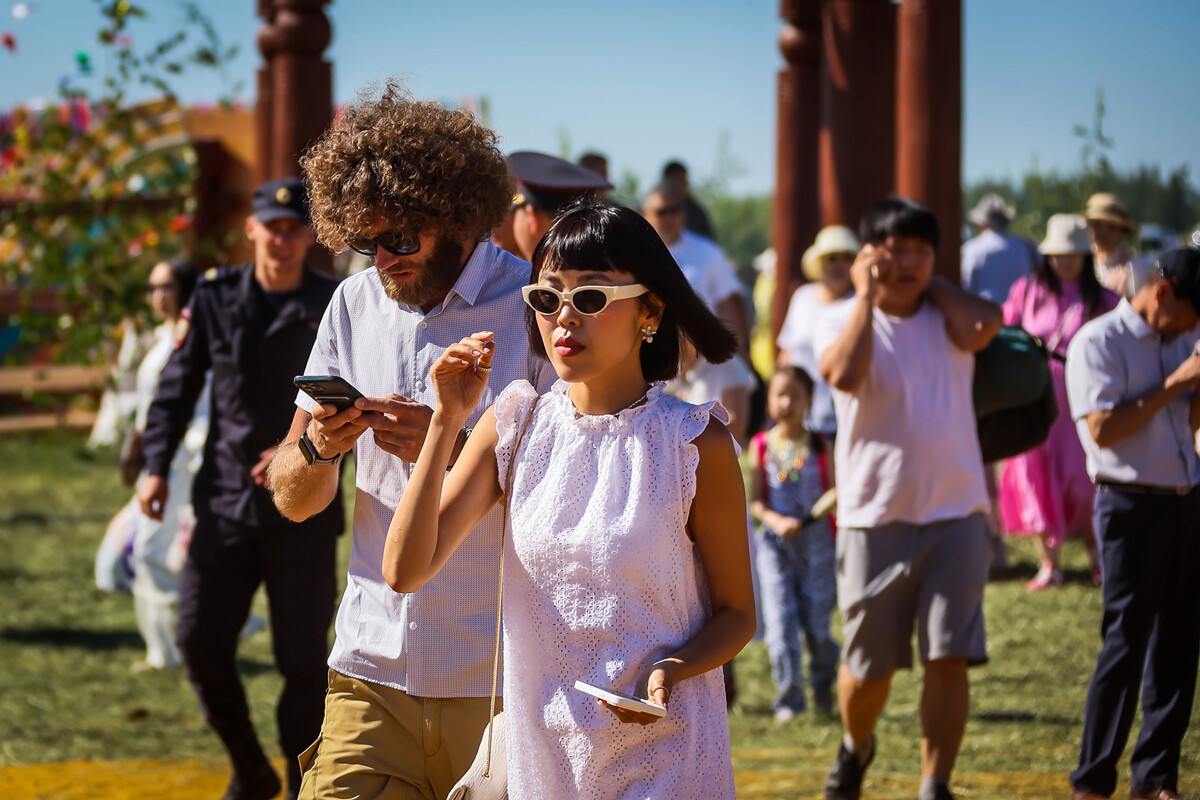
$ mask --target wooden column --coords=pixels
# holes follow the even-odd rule
[[[266,63],[258,75],[258,99],[256,109],[256,131],[259,135],[257,177],[259,181],[300,175],[298,160],[301,154],[329,125],[333,113],[331,65],[321,57],[331,38],[331,28],[323,7],[329,0],[258,0],[258,13],[266,20],[258,35],[258,45]]]
[[[782,0],[780,15],[785,21],[779,37],[779,46],[786,64],[778,73],[777,90],[776,175],[772,223],[772,241],[777,257],[775,290],[771,310],[772,339],[776,338],[783,323],[791,295],[804,280],[801,270],[801,256],[821,225],[818,197],[818,144],[820,124],[821,26],[821,0]]]
[[[962,95],[962,0],[902,0],[899,7],[898,28],[896,139],[896,190],[929,206],[938,217],[942,234],[937,260],[937,272],[958,285],[959,280],[962,218],[961,169]]]
[[[329,127],[333,112],[331,64],[321,56],[331,40],[331,27],[323,9],[329,0],[258,0],[258,14],[265,22],[256,39],[265,62],[257,77],[258,95],[256,105],[256,183],[286,177],[301,177],[299,157]],[[321,245],[315,245],[306,260],[313,267],[332,274],[332,254]]]
[[[820,197],[822,225],[843,224],[856,230],[862,215],[871,203],[893,191],[894,171],[895,42],[896,26],[895,8],[890,0],[824,0],[822,11],[823,28],[820,153]]]

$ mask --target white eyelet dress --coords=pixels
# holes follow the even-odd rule
[[[697,448],[691,444],[713,417],[727,421],[723,408],[714,404],[695,406],[664,393],[661,383],[653,385],[644,403],[614,415],[577,417],[561,380],[538,403],[517,455],[510,506],[512,515],[504,575],[504,716],[509,747],[509,795],[516,800],[580,798],[641,800],[670,797],[735,798],[722,672],[715,669],[674,686],[666,717],[648,726],[621,723],[590,696],[572,688],[576,680],[643,696],[649,666],[690,640],[710,617],[708,590],[696,549],[684,529],[696,487]],[[521,380],[506,388],[496,402],[499,477],[504,481],[516,436],[537,395],[532,386]]]

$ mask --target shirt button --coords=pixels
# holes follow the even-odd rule
[[[424,386],[423,381],[418,380],[415,384],[415,388],[418,390],[423,390]]]
[[[417,626],[417,621],[413,621],[409,623],[409,629],[412,630],[416,630]]]
[[[420,324],[420,328],[422,329],[426,329],[428,327],[428,323],[424,321],[423,320]]]

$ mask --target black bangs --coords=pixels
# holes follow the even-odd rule
[[[636,282],[643,284],[661,304],[661,323],[652,343],[642,345],[640,358],[644,377],[649,381],[671,379],[678,373],[682,338],[691,341],[702,355],[714,363],[725,361],[736,352],[737,340],[711,312],[695,293],[657,232],[640,214],[628,208],[606,204],[594,198],[583,198],[565,209],[537,245],[532,256],[531,283],[536,283],[543,272],[575,271],[620,272],[630,274]],[[546,358],[535,312],[526,308],[527,331],[532,353]]]
[[[581,202],[568,207],[552,226],[553,235],[548,234],[541,239],[535,248],[531,261],[532,265],[530,283],[536,283],[542,272],[557,272],[563,270],[605,272],[621,271],[615,265],[616,261],[609,254],[614,245],[610,231],[613,226],[613,219],[602,212],[616,207],[597,205]],[[589,213],[571,213],[585,208]]]
[[[877,202],[868,209],[860,224],[860,240],[866,244],[879,245],[890,236],[912,237],[922,240],[936,248],[940,240],[940,227],[935,215],[926,207],[910,198],[894,195]]]

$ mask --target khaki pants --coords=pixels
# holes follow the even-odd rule
[[[458,698],[444,699],[415,697],[397,689],[367,682],[331,671],[320,738],[299,758],[303,776],[299,800],[325,800],[359,798],[366,800],[443,800],[455,782],[464,774],[474,758],[488,720],[489,698]]]

